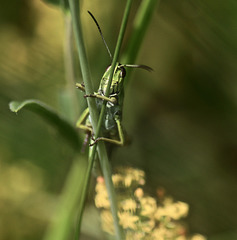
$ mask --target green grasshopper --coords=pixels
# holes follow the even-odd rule
[[[93,141],[90,146],[94,145],[97,141],[104,141],[121,146],[125,145],[125,141],[124,132],[121,124],[122,118],[122,112],[124,96],[124,79],[126,75],[125,67],[136,68],[141,68],[152,72],[152,69],[145,65],[139,65],[123,64],[117,63],[115,68],[114,73],[111,72],[111,65],[107,68],[101,80],[100,85],[98,91],[91,94],[83,96],[86,97],[95,97],[98,109],[100,111],[104,100],[106,103],[106,109],[103,123],[102,128],[103,137],[99,137],[96,139],[93,138],[93,131],[92,126],[90,121],[89,110],[88,108],[83,112],[81,116],[78,120],[76,126],[80,129],[86,130],[87,135],[86,142],[90,136]],[[106,42],[104,38],[100,27],[97,21],[90,11],[88,12],[96,24],[106,48],[109,54],[112,60],[112,56]],[[108,85],[109,78],[112,73],[113,75],[112,82],[109,91],[109,95],[107,98],[105,95],[106,89]],[[76,83],[76,87],[85,92],[84,84]]]

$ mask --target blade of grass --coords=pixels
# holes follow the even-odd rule
[[[67,89],[67,93],[69,94],[70,108],[73,109],[72,116],[72,120],[74,123],[79,114],[79,108],[78,97],[76,92],[77,90],[75,87],[75,81],[76,83],[75,74],[75,69],[76,65],[74,59],[73,37],[72,26],[72,19],[70,11],[65,10],[64,13],[65,34],[64,43],[64,59],[65,73],[65,77],[67,85],[66,87]]]
[[[158,8],[155,7],[160,3],[160,0],[143,0],[141,4],[140,5],[134,20],[132,32],[131,36],[129,39],[126,50],[125,51],[121,58],[121,62],[124,63],[130,63],[130,64],[134,63],[138,55],[139,51],[140,48],[147,30],[154,11]],[[126,85],[129,79],[129,75],[130,71],[129,70],[127,76],[125,80]]]

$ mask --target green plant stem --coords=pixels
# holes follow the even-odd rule
[[[125,52],[121,58],[121,62],[123,63],[127,63],[131,64],[134,63],[137,57],[146,32],[148,28],[151,19],[154,11],[155,11],[157,3],[158,5],[160,1],[161,0],[143,0],[138,9],[133,25],[132,34],[128,42],[127,47]],[[130,70],[128,73],[125,82],[126,83],[128,82]]]
[[[64,11],[65,32],[64,47],[64,59],[65,73],[65,77],[66,79],[68,92],[70,93],[70,103],[72,110],[73,108],[73,114],[72,119],[75,123],[76,118],[79,114],[79,109],[78,98],[76,93],[75,84],[76,80],[75,79],[75,64],[73,50],[72,24],[72,20],[70,11]]]
[[[82,76],[83,80],[85,84],[85,88],[86,94],[92,93],[94,90],[94,88],[91,80],[89,66],[86,54],[81,24],[80,19],[80,6],[79,1],[75,0],[69,0],[70,12],[71,10],[73,28],[75,37],[76,45],[78,51],[78,55],[80,63]],[[93,129],[96,128],[96,125],[98,121],[98,113],[96,105],[95,100],[91,98],[87,98],[87,101],[89,109],[92,122]]]
[[[89,72],[89,67],[86,55],[82,33],[80,21],[80,11],[79,4],[74,0],[69,0],[69,4],[72,17],[73,27],[75,36],[76,44],[79,56],[81,67],[82,76],[85,84],[85,90],[87,94],[94,92]],[[100,142],[98,145],[98,150],[99,158],[104,160],[101,165],[106,183],[107,188],[112,209],[113,218],[114,218],[115,231],[117,239],[123,239],[123,236],[121,228],[119,224],[119,220],[117,214],[117,202],[115,197],[115,193],[113,185],[111,176],[112,176],[109,163],[108,157],[104,143]],[[89,157],[89,163],[85,181],[85,187],[83,188],[81,201],[79,205],[79,221],[78,226],[76,232],[76,238],[80,233],[82,217],[89,181],[91,173],[91,169],[93,165],[96,148],[96,146],[94,146],[91,151],[92,151]],[[98,134],[100,129],[97,129],[98,115],[95,100],[91,98],[87,98],[88,106],[92,124],[94,131]]]

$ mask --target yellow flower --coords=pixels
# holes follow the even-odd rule
[[[140,213],[142,216],[153,217],[154,214],[157,208],[156,201],[154,198],[150,197],[145,197],[140,199],[141,207],[141,213]]]
[[[153,229],[155,226],[155,221],[153,220],[149,220],[151,221],[144,221],[139,223],[139,226],[144,233],[151,233]]]
[[[159,220],[160,219],[165,216],[168,217],[173,218],[171,219],[177,220],[181,218],[186,216],[188,213],[189,208],[188,204],[187,204],[183,202],[178,202],[176,203],[168,204],[163,207],[159,207],[156,212],[155,214],[155,218]]]
[[[154,240],[162,240],[167,239],[167,235],[169,235],[169,231],[164,227],[160,226],[154,230],[151,235],[151,239]]]
[[[146,234],[142,232],[138,232],[136,231],[137,232],[132,231],[130,231],[126,233],[126,240],[143,240],[145,235]]]
[[[95,189],[97,193],[99,193],[103,191],[103,192],[106,191],[107,191],[106,188],[105,183],[103,177],[98,177],[97,180],[96,188]]]
[[[141,179],[144,179],[145,175],[144,171],[137,169],[133,169],[131,173],[133,175],[135,180],[139,182]]]
[[[157,211],[155,213],[155,218],[158,220],[160,220],[162,217],[167,216],[167,213],[165,208],[163,207],[158,207]]]
[[[125,187],[130,187],[133,180],[133,176],[130,174],[128,176],[127,174],[124,178],[124,183]]]
[[[182,217],[186,217],[188,213],[189,209],[189,208],[188,204],[180,201],[179,200],[176,204],[177,211],[181,218]]]
[[[118,185],[119,185],[119,183],[123,181],[123,176],[120,174],[115,174],[112,176],[112,180],[115,186]]]
[[[144,179],[145,175],[144,171],[138,169],[130,168],[119,168],[118,171],[120,174],[118,175],[122,175],[123,179],[124,179],[124,183],[125,187],[130,187],[133,181],[137,183],[138,184],[144,185],[145,184],[145,180]]]
[[[103,194],[97,194],[95,197],[95,204],[97,208],[104,208],[109,209],[110,207],[110,203],[108,198],[107,193]]]
[[[127,199],[121,202],[121,207],[124,211],[128,211],[135,212],[137,207],[137,204],[135,200],[131,199]]]
[[[133,215],[128,212],[119,212],[118,214],[120,221],[120,223],[124,229],[129,228],[135,230],[137,229],[137,225],[136,223],[138,222],[139,218],[140,217],[136,216]]]
[[[169,216],[174,219],[177,220],[181,218],[186,216],[188,214],[188,210],[189,208],[188,204],[187,204],[183,202],[178,202],[173,204],[168,207],[167,208],[168,216]]]
[[[197,234],[196,234],[190,239],[193,240],[206,240],[206,239],[203,235]]]
[[[134,193],[134,196],[138,198],[139,199],[143,197],[144,195],[143,189],[141,188],[137,188]]]
[[[97,179],[96,191],[97,193],[95,197],[95,204],[97,208],[108,208],[110,207],[110,203],[108,197],[108,195],[105,184],[103,181],[98,181]]]

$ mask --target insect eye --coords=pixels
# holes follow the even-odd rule
[[[121,67],[120,70],[121,70],[120,73],[120,77],[124,78],[126,75],[126,71],[124,67]]]

